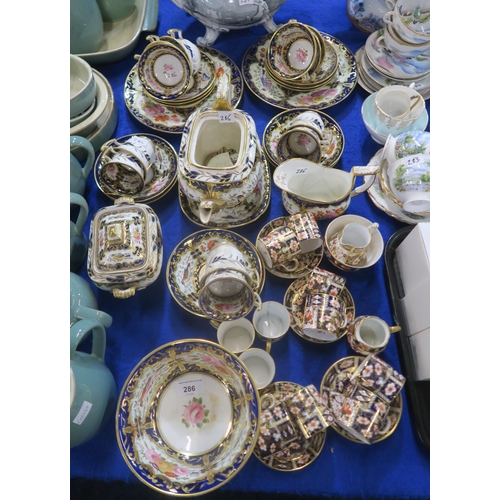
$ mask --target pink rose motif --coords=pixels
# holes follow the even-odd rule
[[[172,473],[176,475],[177,476],[184,476],[189,474],[190,473],[190,469],[181,466],[177,466],[173,469]]]
[[[202,429],[203,424],[209,422],[208,416],[209,412],[202,403],[202,398],[197,398],[193,397],[192,401],[189,402],[185,407],[183,414],[182,423],[188,428],[191,426],[195,426]]]
[[[146,456],[151,462],[155,463],[161,460],[161,456],[155,451],[150,449],[146,449]]]

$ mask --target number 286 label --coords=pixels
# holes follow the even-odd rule
[[[176,388],[178,397],[193,396],[200,396],[204,394],[204,383],[203,379],[199,378],[193,378],[191,379],[185,379],[177,382]]]

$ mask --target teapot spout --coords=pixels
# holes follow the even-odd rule
[[[226,203],[224,200],[214,199],[205,199],[200,201],[199,209],[199,213],[200,219],[203,224],[208,224],[212,215],[213,211],[217,211],[225,207]]]

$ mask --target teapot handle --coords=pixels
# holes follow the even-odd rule
[[[70,204],[80,205],[80,210],[78,214],[75,226],[76,231],[79,236],[82,236],[84,226],[89,212],[89,208],[87,203],[85,199],[80,195],[76,193],[70,193]]]
[[[87,159],[84,166],[82,168],[83,173],[86,179],[87,178],[94,163],[95,151],[92,143],[85,138],[80,136],[70,136],[70,149],[77,147],[81,147],[85,149],[87,153]]]
[[[368,189],[372,186],[375,180],[376,175],[380,172],[380,168],[377,164],[373,166],[369,166],[359,167],[357,166],[353,167],[351,171],[354,177],[361,176],[367,176],[368,178],[362,185],[352,190],[351,194],[351,198],[355,197]]]
[[[104,361],[105,350],[106,346],[106,332],[104,326],[100,322],[95,320],[83,319],[75,323],[70,329],[70,360],[73,360],[77,349],[80,344],[88,335],[91,331],[93,336],[92,341],[92,351],[91,355],[101,361]]]
[[[220,111],[230,111],[233,109],[230,104],[232,99],[232,85],[230,81],[229,76],[225,73],[221,74],[218,78],[216,94],[216,101],[213,106],[213,110]]]

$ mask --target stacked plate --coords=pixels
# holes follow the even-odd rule
[[[193,108],[208,98],[214,89],[216,80],[216,72],[214,63],[210,57],[198,49],[198,47],[189,41],[182,38],[181,30],[174,29],[169,31],[167,36],[150,35],[146,39],[151,42],[144,50],[141,55],[136,55],[138,76],[146,95],[156,102],[176,108]]]
[[[294,20],[290,20],[275,31],[272,36],[265,57],[265,67],[270,77],[278,84],[287,89],[297,91],[310,91],[320,88],[333,80],[338,67],[338,59],[334,46],[326,40],[315,28],[298,22]]]

